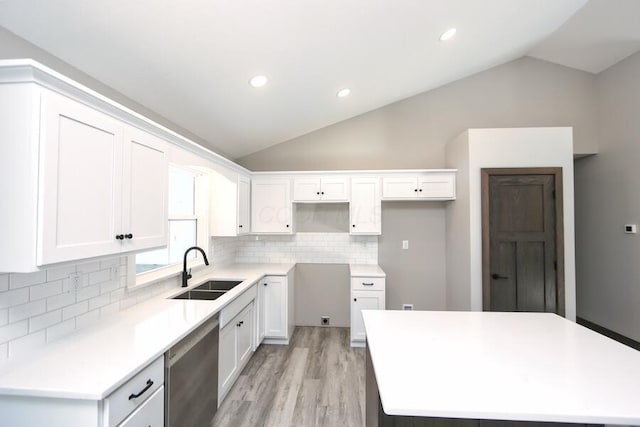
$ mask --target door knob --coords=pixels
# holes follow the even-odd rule
[[[496,273],[493,273],[491,276],[491,278],[495,280],[502,279],[508,279],[508,277],[506,276],[502,276]]]

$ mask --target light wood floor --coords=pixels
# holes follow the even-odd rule
[[[321,426],[364,427],[364,392],[365,382],[364,349],[349,347],[349,328],[296,327],[290,346],[261,345],[251,359],[221,406],[212,422],[211,427],[240,426],[295,427]]]

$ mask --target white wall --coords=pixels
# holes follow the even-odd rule
[[[450,223],[447,227],[465,227],[469,233],[469,243],[471,250],[469,261],[470,280],[469,284],[470,300],[469,310],[482,311],[482,239],[481,216],[481,168],[517,167],[561,167],[563,171],[563,199],[565,262],[565,315],[567,319],[576,320],[576,302],[574,215],[573,144],[572,128],[511,128],[509,129],[470,129],[460,137],[467,140],[469,151],[468,169],[469,173],[469,223],[464,225],[465,215],[454,215],[453,210],[449,214]],[[453,148],[449,151],[451,166],[464,168],[464,156]],[[452,307],[459,307],[464,305],[466,301],[457,299],[458,295],[451,294],[453,299],[447,303]],[[456,139],[453,145],[464,143]],[[458,284],[453,286],[457,290],[462,285]],[[449,257],[448,262],[453,262]]]
[[[599,136],[601,149],[598,155],[576,161],[576,200],[577,276],[578,280],[577,307],[578,316],[640,342],[640,234],[623,234],[624,224],[640,224],[640,53],[636,53],[598,75],[596,80],[598,97]]]

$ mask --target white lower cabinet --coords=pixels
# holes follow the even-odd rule
[[[219,354],[219,386],[218,401],[220,405],[228,392],[235,382],[242,369],[253,353],[254,345],[254,302],[252,301],[225,325],[220,331]]]
[[[117,427],[164,427],[164,386],[158,389],[155,393],[128,417]]]
[[[351,346],[365,346],[366,336],[362,314],[362,310],[385,310],[385,278],[375,277],[351,277]]]
[[[291,272],[286,276],[266,276],[260,283],[263,298],[262,302],[263,306],[264,342],[270,344],[288,344],[295,328],[294,319],[294,280],[293,273]]]

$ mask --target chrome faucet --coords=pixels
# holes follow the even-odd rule
[[[194,246],[187,249],[184,254],[183,261],[182,283],[182,287],[187,287],[188,279],[192,278],[191,269],[187,270],[187,256],[190,251],[195,250],[199,251],[202,255],[204,259],[205,265],[209,265],[207,257],[203,249],[196,246]]]

